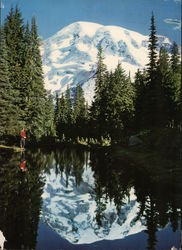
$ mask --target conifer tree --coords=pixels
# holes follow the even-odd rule
[[[31,118],[28,125],[30,129],[29,131],[32,136],[37,139],[41,137],[44,133],[44,122],[45,100],[46,92],[44,88],[43,74],[41,57],[40,52],[40,42],[37,30],[37,27],[35,17],[32,18],[31,29],[31,35],[32,61],[33,69],[31,83],[32,92],[31,93],[31,102],[29,112]]]
[[[151,23],[149,41],[148,50],[149,48],[149,57],[148,72],[150,81],[152,82],[154,79],[156,67],[157,53],[156,48],[157,50],[157,42],[156,31],[154,15],[152,12]]]
[[[34,73],[34,69],[32,53],[31,33],[30,32],[29,24],[27,21],[26,30],[25,28],[24,43],[23,59],[22,76],[22,80],[20,86],[20,99],[21,101],[20,106],[22,113],[22,119],[24,122],[27,130],[31,129],[30,128],[31,120],[32,119],[31,112],[31,104],[33,93],[33,88],[32,88]]]
[[[100,98],[101,93],[105,85],[105,78],[107,71],[106,65],[104,64],[104,60],[103,51],[102,47],[100,47],[98,48],[97,61],[98,59],[97,64],[96,80],[95,93],[95,100],[99,100]]]
[[[111,104],[114,100],[111,99],[114,98],[113,91],[114,81],[114,76],[111,71],[111,73],[106,72],[105,76],[104,85],[100,94],[100,99],[98,103],[99,105],[99,112],[98,121],[100,137],[101,136],[105,138],[109,136],[111,117],[110,117],[112,113],[111,108]]]
[[[10,85],[9,78],[8,62],[7,49],[5,41],[4,31],[2,27],[1,29],[0,40],[0,137],[4,136],[11,135],[15,136],[18,130],[17,111],[17,109],[13,101],[13,95],[12,86]]]
[[[72,103],[70,90],[68,87],[65,94],[65,108],[66,114],[67,124],[71,123],[72,119]]]
[[[73,110],[73,122],[76,122],[79,118],[84,116],[85,105],[85,101],[84,94],[83,90],[79,84],[76,87],[75,98]]]
[[[85,133],[85,125],[87,113],[85,101],[84,94],[83,90],[79,84],[76,86],[75,97],[73,108],[73,114],[72,118],[74,129],[74,136],[83,136]]]
[[[168,53],[166,49],[162,47],[160,50],[159,54],[159,58],[157,63],[156,76],[156,87],[155,85],[156,91],[156,125],[159,127],[164,127],[169,124],[170,120],[172,120],[172,117],[175,111],[174,103],[173,101],[174,93],[173,86],[171,83],[171,74],[169,62],[169,57]]]
[[[125,74],[125,73],[120,64],[119,63],[114,73],[113,80],[110,86],[109,103],[108,101],[107,105],[110,109],[109,120],[109,130],[111,137],[112,141],[121,141],[122,139],[123,132],[127,133],[130,128],[129,123],[130,125],[134,112],[134,90],[129,79]]]
[[[103,130],[99,126],[102,122],[101,123],[102,117],[102,113],[100,109],[101,105],[101,97],[103,96],[103,92],[105,89],[105,82],[107,71],[106,65],[104,63],[103,51],[102,47],[100,47],[98,48],[97,61],[97,67],[95,85],[95,93],[94,100],[92,104],[91,111],[91,123],[92,128],[95,132],[95,136],[99,138],[101,135],[101,130]]]
[[[179,120],[180,130],[182,133],[182,83],[181,81],[180,92],[180,96],[179,109],[179,113],[178,111]]]
[[[59,120],[60,118],[62,122],[63,121],[66,125],[67,121],[67,114],[66,105],[66,101],[64,95],[65,94],[62,94],[60,100],[60,111]]]
[[[59,139],[61,140],[65,139],[65,134],[67,127],[67,119],[66,104],[64,95],[62,94],[61,98],[59,100],[58,98],[59,111],[57,121],[56,132],[58,136]]]
[[[174,73],[178,73],[181,72],[181,68],[180,59],[178,46],[175,41],[174,43],[173,41],[173,44],[171,54],[172,54],[171,59],[171,66],[172,70]]]
[[[145,115],[146,125],[145,123],[146,128],[153,128],[157,126],[157,120],[156,115],[157,109],[158,87],[156,84],[156,76],[157,56],[157,50],[156,52],[157,45],[157,41],[155,24],[154,17],[153,13],[152,13],[150,30],[151,30],[149,38],[149,44],[148,48],[149,52],[149,56],[148,73],[148,80],[146,93],[145,100],[146,100],[145,107],[145,111],[146,117]]]
[[[50,92],[47,92],[46,101],[45,109],[44,120],[44,134],[46,137],[51,136],[55,136],[55,131],[54,114],[54,106],[53,97]]]
[[[83,131],[84,137],[89,138],[90,134],[89,128],[90,122],[90,115],[88,102],[85,103],[84,112],[84,124]]]
[[[57,129],[57,127],[59,122],[60,112],[60,99],[58,95],[58,93],[56,93],[56,101],[55,106],[54,119],[55,125]]]
[[[172,48],[172,53],[170,62],[171,62],[172,77],[173,93],[174,97],[173,95],[174,104],[176,108],[176,109],[174,113],[176,116],[174,117],[173,115],[174,122],[176,125],[180,122],[181,116],[180,112],[181,94],[181,63],[179,54],[179,50],[177,45],[174,41]]]
[[[72,122],[72,103],[70,90],[68,87],[65,94],[65,114],[66,120],[65,135],[67,139],[71,138],[72,136],[71,132]]]
[[[14,103],[16,104],[18,109],[17,113],[19,116],[17,121],[21,122],[22,120],[22,112],[20,107],[21,99],[20,93],[21,87],[22,76],[23,56],[23,49],[24,29],[23,20],[20,12],[17,6],[16,5],[15,11],[12,7],[10,11],[10,12],[5,21],[5,33],[7,48],[8,59],[9,73],[9,81],[13,88]]]
[[[145,107],[146,88],[147,82],[147,75],[145,69],[142,73],[140,70],[138,70],[135,75],[134,85],[135,87],[135,125],[136,131],[140,131],[140,130],[145,128]]]

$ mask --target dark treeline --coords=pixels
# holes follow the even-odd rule
[[[98,48],[97,64],[95,92],[94,100],[89,108],[85,101],[83,91],[79,85],[77,85],[75,94],[71,101],[69,88],[61,98],[56,97],[55,119],[56,129],[56,134],[60,140],[74,140],[82,137],[87,141],[91,143],[96,141],[101,143],[106,139],[112,143],[123,142],[126,137],[134,133],[139,133],[147,131],[151,132],[156,130],[171,129],[178,131],[181,129],[182,117],[182,108],[181,64],[177,43],[173,43],[170,53],[164,47],[158,48],[156,32],[154,21],[154,17],[152,14],[148,50],[149,58],[149,62],[145,69],[137,71],[133,83],[120,64],[117,67],[113,72],[108,72],[106,65],[104,63],[104,57],[102,47]]]
[[[62,97],[56,96],[55,117],[55,123],[56,135],[60,141],[75,141],[84,140],[88,143],[111,143],[125,142],[128,136],[134,133],[139,134],[143,132],[149,131],[149,132],[162,129],[179,131],[181,124],[182,101],[181,98],[182,93],[181,80],[181,63],[177,44],[174,41],[170,54],[163,46],[158,50],[157,39],[154,21],[154,17],[152,14],[148,50],[149,58],[149,62],[145,69],[137,71],[133,83],[128,75],[127,76],[120,63],[113,72],[108,72],[106,65],[104,63],[104,57],[102,48],[98,47],[97,68],[95,79],[96,83],[94,100],[89,108],[86,102],[83,91],[80,85],[78,84],[74,95],[72,97],[69,88]]]
[[[40,51],[40,41],[38,35],[35,17],[32,18],[30,26],[29,23],[25,24],[18,7],[11,9],[4,23],[3,27],[1,27],[0,42],[0,136],[2,140],[6,140],[9,138],[14,138],[18,135],[22,127],[25,127],[28,132],[28,137],[34,140],[38,140],[43,136],[53,134],[53,121],[54,113],[52,116],[53,108],[53,98],[45,91],[44,86],[42,66]]]
[[[11,9],[1,30],[0,46],[0,137],[6,141],[8,137],[16,137],[19,133],[21,127],[25,127],[29,140],[33,140],[37,141],[50,138],[62,142],[78,142],[83,141],[87,143],[114,143],[123,142],[129,135],[157,129],[174,129],[180,131],[182,124],[182,97],[181,74],[181,63],[177,44],[174,42],[170,53],[162,46],[158,52],[156,31],[154,20],[154,16],[152,14],[148,50],[149,62],[145,69],[137,71],[133,82],[119,63],[115,71],[109,72],[104,62],[104,57],[102,48],[98,47],[97,68],[95,79],[95,94],[94,99],[90,107],[87,105],[81,85],[77,84],[76,89],[73,94],[69,87],[66,92],[60,96],[56,95],[55,104],[51,94],[46,92],[44,88],[42,65],[40,51],[40,41],[37,30],[36,21],[33,16],[30,27],[28,21],[25,25],[18,8]]]

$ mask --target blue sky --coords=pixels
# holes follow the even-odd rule
[[[141,33],[145,35],[149,34],[150,21],[152,10],[154,13],[157,33],[168,37],[173,41],[175,41],[179,44],[181,44],[181,31],[179,22],[181,19],[181,0],[2,0],[4,6],[3,11],[3,19],[7,14],[11,6],[18,4],[19,7],[25,20],[29,20],[34,14],[37,21],[40,36],[44,39],[48,38],[67,25],[77,21],[87,21],[99,23],[105,25],[115,25],[124,27]]]

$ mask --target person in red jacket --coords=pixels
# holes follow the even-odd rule
[[[23,128],[20,133],[20,148],[22,149],[26,148],[25,147],[26,133],[24,129],[25,128]]]

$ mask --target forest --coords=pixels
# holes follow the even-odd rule
[[[84,97],[84,93],[80,84],[78,83],[75,90],[67,88],[67,91],[60,96],[54,96],[45,89],[40,49],[41,41],[38,34],[38,30],[35,17],[32,17],[31,24],[25,22],[18,7],[11,8],[9,13],[1,27],[0,34],[0,144],[14,144],[18,143],[20,130],[24,127],[27,133],[27,141],[30,142],[82,143],[88,145],[92,145],[96,144],[100,145],[123,144],[127,143],[129,136],[134,135],[145,138],[151,142],[168,137],[173,139],[175,145],[180,146],[180,142],[182,127],[182,95],[181,72],[181,63],[180,52],[177,44],[174,41],[169,52],[164,47],[158,48],[158,43],[157,39],[154,15],[152,13],[148,49],[149,62],[144,69],[136,72],[134,80],[129,77],[123,69],[120,63],[114,71],[109,72],[104,62],[104,56],[102,47],[98,47],[97,64],[97,70],[95,74],[95,97],[90,107]]]

